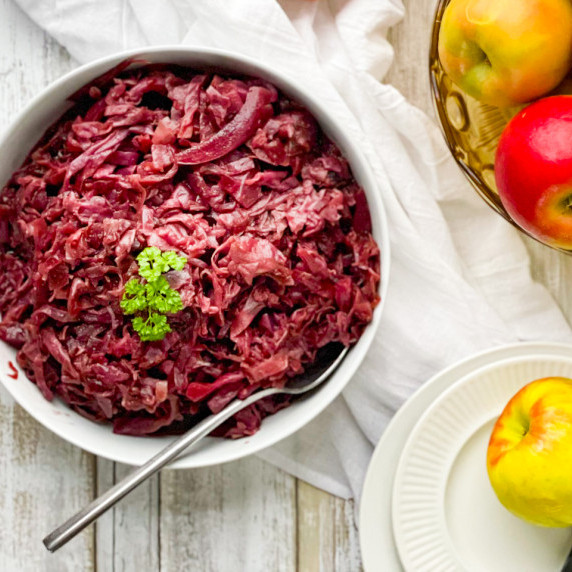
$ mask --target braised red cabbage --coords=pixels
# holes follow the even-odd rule
[[[112,423],[114,432],[139,435],[160,432],[180,432],[210,411],[217,412],[235,397],[244,398],[261,387],[280,386],[314,360],[316,350],[332,341],[354,344],[366,326],[379,299],[379,250],[371,234],[371,223],[364,192],[356,182],[345,159],[308,112],[267,82],[254,78],[202,73],[179,67],[145,66],[125,71],[124,66],[77,92],[72,108],[49,129],[0,193],[0,338],[17,349],[17,362],[48,400],[59,397],[77,412],[95,421]],[[169,318],[172,330],[161,342],[142,342],[119,307],[125,282],[137,276],[136,255],[148,245],[175,251],[189,259],[185,269],[166,274],[171,286],[180,293],[185,309]],[[274,397],[239,413],[218,432],[231,438],[255,433],[264,417],[289,404],[285,397]]]

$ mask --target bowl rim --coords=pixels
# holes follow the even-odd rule
[[[446,104],[440,89],[437,67],[442,71],[443,75],[447,75],[442,66],[439,55],[438,49],[439,33],[444,13],[451,0],[437,0],[430,35],[430,42],[428,56],[428,65],[430,94],[434,112],[437,118],[441,133],[450,152],[458,166],[480,197],[497,213],[514,226],[518,227],[505,210],[498,196],[476,174],[473,170],[459,155],[454,142],[453,128],[447,119]],[[458,90],[463,91],[458,85]]]
[[[168,59],[189,59],[187,66],[201,68],[201,63],[193,64],[190,60],[203,61],[202,68],[220,68],[228,73],[243,74],[260,77],[272,83],[306,107],[348,160],[354,174],[365,191],[372,220],[374,235],[380,249],[381,273],[379,292],[381,299],[374,311],[374,317],[331,378],[310,396],[264,419],[261,427],[255,435],[237,440],[224,440],[237,446],[201,455],[211,441],[224,441],[219,438],[205,437],[201,443],[179,457],[168,468],[196,468],[221,464],[257,453],[287,438],[317,417],[338,397],[354,375],[364,358],[379,328],[382,311],[386,301],[391,260],[388,221],[382,198],[383,190],[375,178],[371,167],[358,142],[349,135],[335,117],[294,78],[287,73],[277,71],[268,64],[236,52],[201,47],[161,45],[127,50],[108,55],[77,67],[52,82],[30,100],[16,115],[9,126],[0,137],[0,152],[8,143],[31,112],[50,100],[59,100],[63,103],[75,91],[125,59],[150,57],[153,63],[169,63]],[[98,424],[83,417],[58,399],[45,403],[55,407],[53,414],[41,413],[28,402],[24,394],[6,372],[1,372],[0,381],[18,404],[43,426],[63,439],[87,452],[113,461],[134,465],[141,464],[173,440],[175,436],[129,436],[112,433],[110,424]],[[84,432],[68,431],[56,419],[56,414],[73,416],[72,423],[90,423],[93,427],[93,436],[86,444]],[[140,444],[133,455],[126,446],[120,454],[109,444],[122,439],[135,445],[134,438]],[[281,415],[289,413],[291,418],[275,431],[264,431],[265,424],[275,418],[279,423]],[[16,364],[16,368],[33,390],[39,391]],[[37,139],[26,148],[18,166],[31,150]],[[295,407],[313,399],[312,407]],[[55,114],[56,119],[45,121],[46,128],[58,120]],[[107,438],[100,439],[101,429],[106,429]],[[0,192],[6,182],[3,178],[0,182]],[[15,351],[3,341],[1,345]]]

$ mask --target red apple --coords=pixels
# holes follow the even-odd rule
[[[495,164],[496,183],[501,201],[511,218],[522,228],[542,242],[565,249],[572,249],[572,96],[561,95],[544,98],[526,107],[511,119],[501,135],[496,153]]]

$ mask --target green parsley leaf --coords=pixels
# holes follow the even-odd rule
[[[149,312],[147,319],[145,321],[140,315],[133,319],[133,327],[142,341],[158,341],[163,339],[166,334],[172,330],[167,322],[167,316],[154,312]]]
[[[173,251],[168,251],[163,254],[163,259],[168,266],[172,269],[178,271],[182,270],[187,262],[186,258],[178,255]]]
[[[163,339],[166,333],[171,331],[165,314],[180,312],[184,307],[179,293],[170,287],[169,281],[162,275],[170,270],[182,270],[187,262],[186,258],[178,255],[175,251],[162,252],[158,247],[146,247],[137,257],[139,268],[139,274],[146,282],[135,279],[130,280],[126,283],[120,306],[126,314],[139,314],[133,318],[132,325],[142,341],[157,341]],[[146,311],[148,313],[146,319],[140,314]]]
[[[137,260],[139,267],[139,275],[149,281],[157,280],[163,272],[162,257],[161,251],[156,247],[147,247],[137,256]]]
[[[175,313],[182,310],[183,306],[181,298],[179,293],[171,288],[165,277],[161,276],[156,280],[152,282],[148,282],[145,286],[148,305],[150,309],[163,313]]]
[[[124,295],[120,303],[121,307],[126,314],[131,314],[147,309],[147,301],[145,293],[145,285],[135,279],[130,279],[125,285]]]
[[[161,252],[159,248],[155,247],[147,247],[137,256],[137,260],[139,267],[139,274],[149,282],[156,280],[163,274],[171,270],[182,270],[186,263],[186,258],[180,256],[174,251]]]

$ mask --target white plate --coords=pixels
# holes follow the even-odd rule
[[[444,412],[439,405],[456,399],[456,387],[471,387],[480,374],[495,377],[494,370],[504,367],[512,368],[516,377],[525,370],[530,379],[551,374],[572,376],[572,346],[561,344],[524,343],[493,349],[468,358],[437,374],[416,392],[394,417],[375,450],[366,478],[360,506],[360,540],[365,571],[397,572],[403,569],[394,541],[391,513],[394,483],[400,498],[411,501],[415,493],[410,484],[404,485],[405,470],[413,475],[413,486],[433,486],[432,492],[412,502],[417,503],[413,511],[397,526],[399,547],[406,569],[414,572],[448,570],[510,571],[529,572],[558,570],[564,560],[570,544],[570,529],[544,529],[527,524],[508,513],[498,502],[488,483],[485,466],[484,453],[493,421],[513,393],[527,381],[507,381],[503,377],[494,384],[493,397],[485,390],[469,389],[480,393],[472,405],[459,416],[453,427],[440,434],[449,442],[438,446],[424,459],[434,470],[435,477],[430,477],[426,468],[417,473],[411,471],[410,455],[416,451],[413,443],[422,438],[428,418],[434,420]],[[404,455],[399,467],[399,478],[395,478],[402,451]],[[522,556],[534,551],[536,545],[536,553],[523,560]],[[492,411],[488,402],[498,400]],[[429,518],[432,524],[428,528],[423,518]],[[455,406],[449,414],[456,415]]]
[[[486,454],[488,442],[495,420],[511,397],[528,382],[547,376],[572,377],[572,357],[532,356],[507,359],[476,370],[458,381],[435,401],[415,426],[402,453],[395,477],[392,511],[394,535],[401,561],[406,571],[471,571],[504,572],[509,571],[559,571],[566,557],[570,533],[568,529],[549,529],[531,525],[512,515],[500,504],[490,485],[486,471]]]

